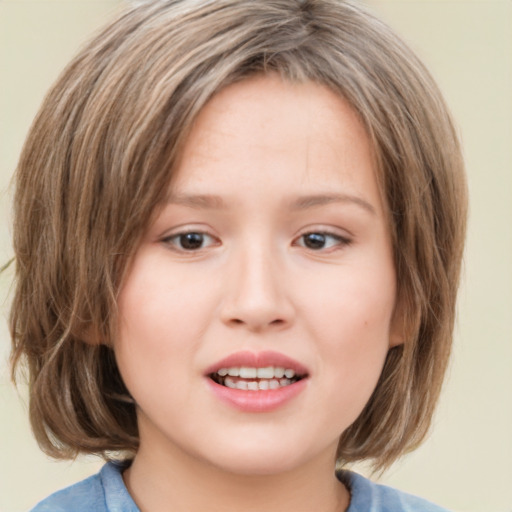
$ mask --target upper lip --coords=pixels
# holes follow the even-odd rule
[[[243,367],[253,367],[260,368],[273,366],[274,367],[281,367],[294,370],[297,375],[306,375],[309,373],[307,368],[297,361],[281,353],[272,351],[250,352],[252,351],[239,351],[228,356],[211,365],[206,369],[205,374],[209,375],[216,372],[222,368]]]

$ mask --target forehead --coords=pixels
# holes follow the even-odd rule
[[[364,126],[348,102],[327,87],[313,82],[295,83],[285,81],[276,75],[265,75],[251,78],[223,88],[200,112],[186,142],[172,181],[171,192],[173,196],[187,194],[230,196],[232,200],[246,195],[250,189],[255,191],[263,189],[283,195],[300,195],[330,192],[334,186],[342,194],[364,195],[375,204],[376,211],[382,209],[374,168],[373,154]]]

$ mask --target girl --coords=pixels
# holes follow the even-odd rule
[[[449,356],[465,227],[466,191],[459,145],[447,109],[428,72],[391,30],[355,3],[337,0],[158,0],[132,7],[104,30],[75,58],[48,95],[26,141],[17,171],[14,239],[17,279],[11,317],[14,373],[24,359],[30,371],[30,420],[41,447],[53,457],[72,458],[81,453],[99,454],[109,461],[99,474],[53,495],[36,506],[35,511],[187,511],[204,510],[441,511],[425,501],[373,483],[343,468],[350,462],[369,460],[380,470],[419,444],[427,432]]]

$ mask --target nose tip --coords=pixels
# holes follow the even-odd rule
[[[294,311],[290,297],[290,291],[286,284],[284,274],[278,264],[267,256],[259,258],[255,257],[238,266],[238,271],[231,274],[224,296],[221,315],[224,323],[232,327],[245,328],[250,331],[257,332],[268,329],[283,329],[292,321]]]

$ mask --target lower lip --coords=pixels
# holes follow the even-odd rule
[[[289,385],[273,390],[264,390],[254,391],[234,389],[218,384],[211,379],[207,378],[208,384],[213,393],[223,402],[243,412],[249,412],[260,413],[273,411],[283,406],[294,398],[305,389],[307,378],[302,379]]]

